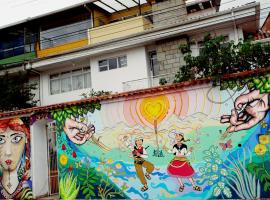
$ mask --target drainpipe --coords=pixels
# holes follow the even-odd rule
[[[232,10],[231,12],[234,24],[234,33],[235,37],[234,35],[235,41],[235,43],[238,43],[239,41],[238,30],[236,24],[234,11]]]

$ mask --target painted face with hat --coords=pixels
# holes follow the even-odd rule
[[[135,139],[135,144],[137,147],[141,147],[143,143],[143,137],[141,136],[137,136]]]

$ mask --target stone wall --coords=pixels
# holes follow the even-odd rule
[[[174,38],[174,39],[162,41],[157,42],[157,58],[159,66],[159,73],[160,75],[165,74],[174,74],[179,70],[180,66],[182,66],[185,64],[184,57],[179,48],[179,45],[188,43],[187,42],[187,38]]]
[[[153,22],[155,27],[165,26],[168,25],[178,23],[186,19],[187,18],[187,14],[186,7],[184,0],[170,0],[166,1],[157,3],[152,6],[153,16]]]

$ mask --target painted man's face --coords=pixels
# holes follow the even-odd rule
[[[181,142],[183,138],[184,137],[180,134],[176,134],[175,136],[176,142]]]
[[[5,132],[1,133],[0,134],[0,164],[3,168],[4,170],[8,170],[12,171],[15,170],[20,160],[23,153],[24,147],[26,142],[26,138],[24,133],[19,131],[14,131],[9,128],[7,128]]]

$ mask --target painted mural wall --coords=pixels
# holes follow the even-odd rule
[[[14,118],[12,119],[0,120],[0,199],[32,199],[32,185],[30,169],[30,137],[29,122],[29,118]]]
[[[269,105],[269,76],[248,79],[229,81],[222,83],[221,87],[213,87],[209,84],[196,86],[148,96],[132,97],[128,99],[115,100],[70,107],[60,110],[56,110],[51,113],[57,124],[57,136],[60,188],[60,195],[62,199],[156,199],[250,199],[270,197],[270,171],[269,130],[270,126]]]

